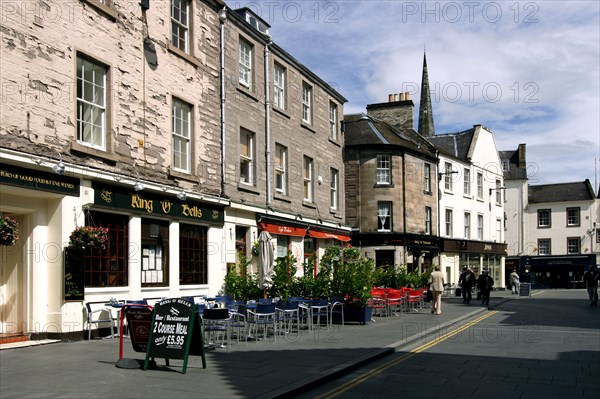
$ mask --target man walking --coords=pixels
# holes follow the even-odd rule
[[[490,293],[494,284],[494,281],[490,275],[489,277],[488,271],[484,269],[478,278],[477,282],[477,286],[481,293],[482,305],[489,306]]]
[[[585,284],[588,294],[590,302],[590,306],[597,306],[598,302],[598,282],[600,279],[600,275],[597,271],[595,265],[592,265],[588,271],[584,275],[584,280]]]
[[[517,275],[516,269],[513,269],[512,273],[510,275],[510,282],[511,284],[512,294],[519,294],[518,287],[520,283],[520,279],[518,273]]]
[[[429,279],[429,285],[433,295],[433,301],[431,313],[434,313],[438,315],[441,314],[441,297],[444,290],[444,275],[440,270],[440,266],[435,266],[434,269]]]
[[[474,286],[476,278],[471,268],[467,268],[461,275],[459,279],[459,284],[461,287],[463,299],[463,303],[469,304],[472,298],[472,287]]]

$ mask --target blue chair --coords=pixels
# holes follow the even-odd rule
[[[254,336],[258,335],[258,327],[262,325],[264,339],[268,338],[267,337],[267,331],[269,326],[272,326],[274,341],[276,341],[276,310],[275,304],[271,304],[257,303],[255,310],[248,309],[247,312],[248,317],[247,321],[249,325],[249,331],[252,332],[252,326],[254,326]]]
[[[344,298],[340,296],[332,296],[330,303],[330,324],[333,324],[334,321],[341,320],[341,324],[344,325]]]
[[[291,333],[293,328],[294,322],[299,333],[300,320],[299,313],[299,301],[286,301],[280,300],[276,307],[276,317],[278,325],[278,330],[287,333]]]
[[[214,337],[219,335],[222,337],[220,347],[227,347],[228,352],[230,347],[230,326],[231,316],[229,310],[225,308],[218,308],[210,309],[204,308],[202,315],[202,321],[204,329],[205,339],[206,346],[215,347],[215,341]]]
[[[312,299],[310,305],[311,326],[313,329],[316,323],[317,328],[320,328],[320,323],[322,318],[324,317],[326,322],[326,327],[329,328],[329,304],[327,299],[316,298]]]

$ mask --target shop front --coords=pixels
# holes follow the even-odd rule
[[[463,267],[471,267],[477,276],[484,270],[488,271],[490,276],[494,279],[494,288],[506,288],[505,278],[504,263],[506,255],[506,244],[500,243],[452,239],[444,238],[442,240],[440,260],[441,270],[445,273],[449,283],[457,284]]]
[[[583,288],[583,275],[591,266],[596,264],[596,254],[574,254],[572,255],[540,256],[534,256],[512,257],[509,260],[513,268],[517,269],[521,278],[521,282],[527,282],[532,284],[532,288]]]

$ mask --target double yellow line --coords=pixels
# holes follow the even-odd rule
[[[458,328],[422,345],[399,357],[393,360],[374,368],[359,376],[339,386],[334,389],[315,398],[316,399],[327,399],[334,398],[364,382],[369,379],[402,362],[409,359],[417,354],[426,350],[456,335],[478,323],[498,313],[498,311],[491,311],[473,320]]]

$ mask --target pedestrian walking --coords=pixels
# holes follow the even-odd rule
[[[438,315],[441,314],[441,297],[444,290],[444,285],[445,281],[444,278],[444,274],[440,270],[440,266],[435,266],[434,269],[429,279],[429,288],[432,292],[433,296],[433,300],[431,313],[434,314],[434,313]]]
[[[584,275],[584,280],[585,284],[588,294],[590,302],[590,306],[597,306],[598,302],[598,286],[600,279],[600,275],[596,269],[596,265],[592,265],[588,271]]]
[[[518,288],[519,290],[520,279],[518,274],[514,268],[512,272],[510,275],[510,279],[512,294],[519,294]]]
[[[467,267],[461,275],[459,279],[459,284],[461,288],[463,299],[463,303],[469,304],[472,298],[472,287],[476,284],[476,279],[475,275],[470,267]]]
[[[481,294],[482,305],[489,306],[490,295],[494,282],[493,278],[488,274],[487,270],[484,269],[478,278],[477,283],[477,287]]]

